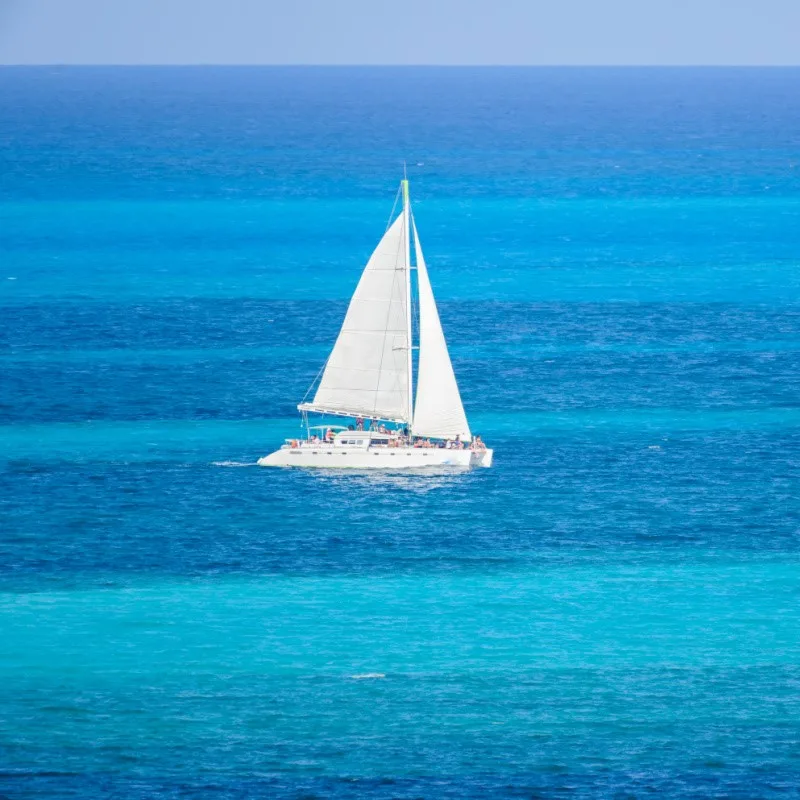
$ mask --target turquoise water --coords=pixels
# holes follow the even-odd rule
[[[6,121],[0,135],[0,793],[9,797],[789,797],[800,782],[800,401],[800,176],[798,70],[5,69],[0,74]],[[470,421],[496,451],[495,468],[467,474],[375,475],[259,470],[253,463],[298,427],[295,409],[329,349],[364,261],[385,225],[404,158],[408,160],[415,212]]]

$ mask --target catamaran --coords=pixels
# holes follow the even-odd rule
[[[257,461],[260,466],[376,469],[397,469],[439,467],[490,467],[494,452],[470,431],[447,347],[410,204],[408,180],[402,180],[394,205],[402,197],[402,211],[390,224],[363,271],[332,352],[298,408],[302,416],[303,436],[287,439],[279,449]],[[309,414],[350,419],[350,425],[309,425]],[[414,345],[412,272],[416,272],[416,308],[418,312],[418,346]],[[412,406],[414,350],[418,351],[416,399]],[[411,246],[412,236],[414,257],[412,267]],[[314,388],[313,400],[306,401]]]

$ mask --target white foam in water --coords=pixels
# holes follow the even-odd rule
[[[246,467],[257,466],[257,462],[248,462],[226,461],[222,461],[216,462],[216,461],[211,464],[215,466],[230,467]]]
[[[374,679],[382,679],[386,677],[384,673],[366,673],[364,674],[359,674],[351,675],[350,677],[355,680]]]

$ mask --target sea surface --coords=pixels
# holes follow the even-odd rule
[[[1,68],[0,73],[0,795],[6,798],[486,798],[797,797],[800,784],[800,69]],[[300,430],[295,409],[327,355],[362,267],[388,220],[405,159],[419,229],[470,422],[495,451],[495,468],[468,473],[350,474],[258,469],[254,461]]]

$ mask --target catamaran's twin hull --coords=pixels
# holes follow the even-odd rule
[[[380,469],[415,469],[431,467],[456,467],[460,468],[483,467],[491,467],[493,450],[489,449],[476,451],[468,450],[454,450],[439,448],[410,448],[406,447],[356,450],[332,447],[314,449],[303,447],[299,448],[283,448],[258,460],[258,466],[277,467]]]

